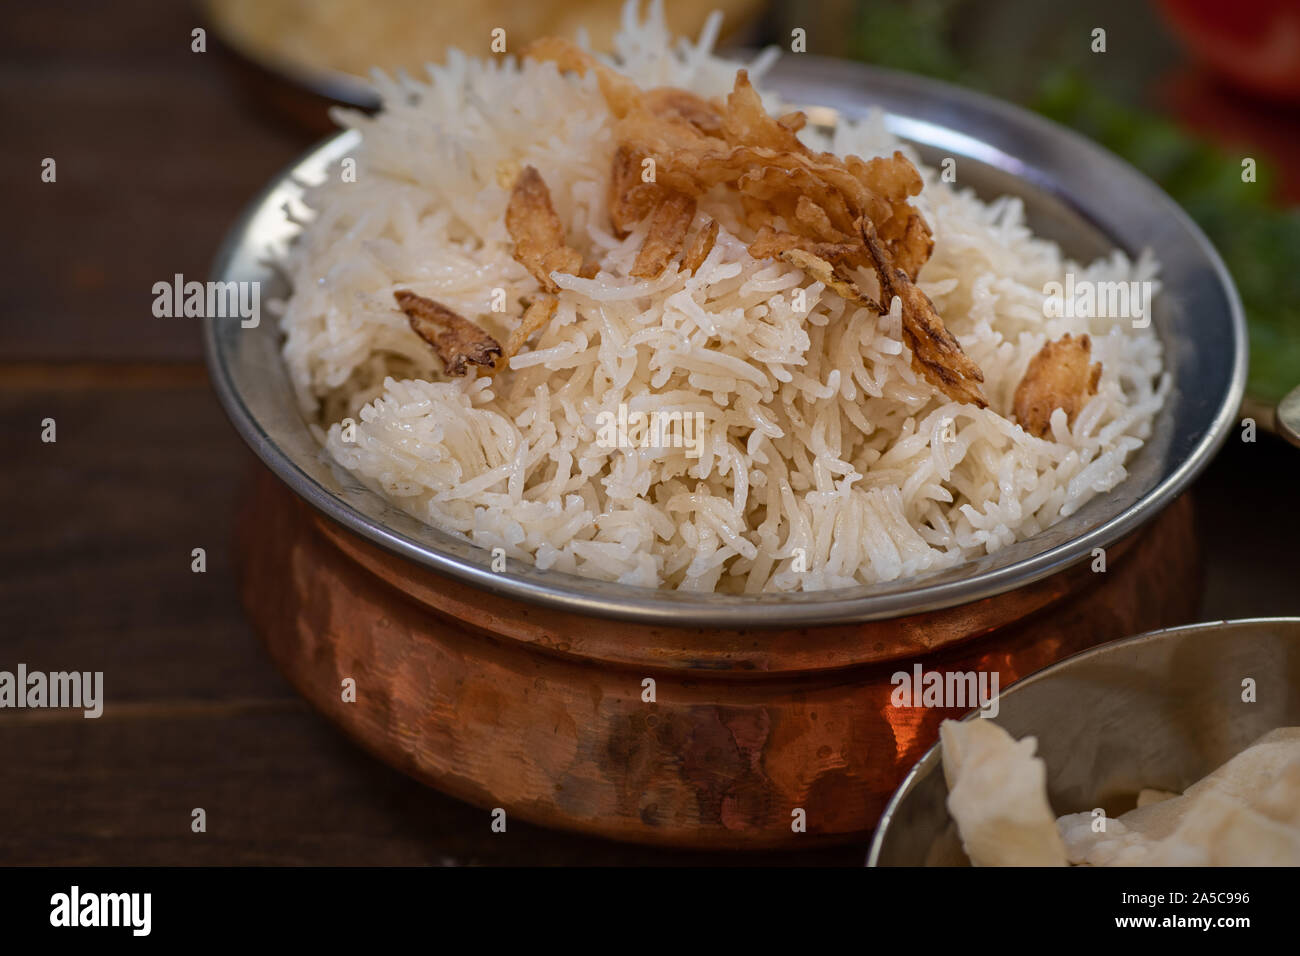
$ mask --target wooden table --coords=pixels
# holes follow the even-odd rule
[[[682,854],[618,845],[511,823],[506,834],[492,834],[487,813],[432,792],[364,755],[301,703],[276,672],[242,618],[232,574],[233,515],[255,465],[207,387],[196,320],[153,318],[151,286],[178,273],[201,279],[226,228],[257,189],[310,143],[307,138],[261,118],[235,95],[215,55],[189,52],[195,14],[185,5],[126,0],[73,13],[34,4],[10,10],[0,44],[6,148],[0,152],[10,239],[0,263],[0,409],[5,514],[0,556],[0,669],[103,671],[108,708],[98,721],[71,711],[2,711],[0,719],[0,864],[372,864],[861,863],[865,847],[760,855]],[[1232,441],[1194,491],[1209,562],[1202,618],[1300,613],[1294,556],[1300,525],[1293,495],[1300,454],[1265,436],[1255,445]],[[41,183],[41,161],[56,159],[57,182]],[[206,810],[207,832],[191,832],[191,810]],[[205,548],[207,572],[191,571],[191,550]],[[57,443],[40,441],[45,418],[57,422]]]

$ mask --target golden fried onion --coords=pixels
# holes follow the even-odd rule
[[[706,260],[716,241],[719,230],[719,225],[717,221],[709,218],[697,233],[683,256],[681,269],[693,275]]]
[[[896,296],[901,302],[903,339],[912,352],[912,369],[955,401],[972,404],[982,408],[988,405],[979,386],[984,381],[983,370],[964,353],[956,339],[946,328],[928,296],[917,287],[904,270],[892,266],[875,235],[871,224],[863,221],[862,233],[876,271],[881,290],[881,300],[887,310]]]
[[[1058,340],[1047,342],[1031,360],[1013,397],[1013,418],[1027,431],[1039,437],[1046,437],[1051,432],[1050,419],[1054,410],[1059,407],[1065,411],[1068,423],[1072,423],[1078,412],[1096,392],[1102,369],[1101,362],[1090,364],[1091,342],[1087,333],[1075,338],[1068,333]]]
[[[558,288],[551,276],[552,271],[578,275],[582,266],[582,256],[566,245],[564,227],[552,204],[549,189],[535,167],[528,165],[521,170],[514,184],[506,211],[506,227],[515,243],[514,256],[534,277],[546,292],[556,293]]]
[[[431,346],[442,362],[447,375],[457,377],[466,375],[468,363],[483,366],[492,366],[496,358],[502,354],[502,347],[494,338],[476,325],[440,303],[404,289],[394,291],[394,298],[407,317],[412,330]]]
[[[696,201],[680,194],[669,194],[655,209],[650,218],[649,230],[630,272],[632,276],[640,278],[655,278],[659,276],[672,258],[680,252],[696,210]]]
[[[745,70],[739,70],[727,98],[710,103],[687,91],[668,88],[641,91],[636,84],[568,41],[544,40],[531,45],[524,55],[555,62],[562,71],[595,72],[604,101],[615,118],[616,149],[609,193],[610,218],[615,231],[622,236],[649,215],[652,222],[631,274],[637,277],[657,276],[682,246],[698,199],[721,185],[738,193],[747,224],[756,231],[748,251],[756,258],[778,258],[795,265],[849,301],[885,311],[896,296],[902,305],[903,337],[912,352],[912,368],[953,400],[987,406],[980,387],[984,375],[946,328],[930,300],[914,283],[934,248],[930,227],[909,200],[923,188],[920,173],[902,153],[869,159],[814,152],[797,138],[807,118],[799,111],[776,118],[766,111]],[[879,303],[860,288],[850,271],[858,266],[873,269],[880,287]],[[681,261],[693,273],[708,251],[696,252],[699,237]],[[654,182],[643,181],[644,160],[654,160]]]
[[[510,334],[505,345],[505,357],[513,357],[532,335],[547,325],[556,313],[558,301],[554,295],[540,295],[529,302],[522,317],[520,325]]]

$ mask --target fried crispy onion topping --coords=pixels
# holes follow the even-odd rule
[[[528,165],[521,170],[513,186],[506,211],[506,227],[515,244],[514,256],[534,277],[546,292],[555,293],[558,288],[551,276],[552,271],[578,275],[582,267],[582,255],[566,245],[565,229],[552,204],[549,189],[535,167]]]
[[[556,313],[558,301],[554,295],[540,295],[530,301],[527,305],[519,326],[509,335],[505,347],[506,358],[513,357],[534,333],[545,327]]]
[[[412,330],[431,346],[442,362],[447,375],[457,377],[466,375],[468,364],[491,367],[502,352],[502,347],[493,337],[476,325],[440,303],[401,288],[393,293],[397,304],[406,315]]]
[[[772,117],[743,69],[738,71],[730,94],[710,102],[683,89],[659,88],[646,91],[571,42],[547,39],[532,44],[524,54],[581,74],[594,72],[602,95],[615,120],[615,151],[608,198],[610,220],[616,235],[623,236],[648,217],[651,223],[630,274],[640,278],[657,277],[680,252],[682,269],[694,273],[716,240],[717,223],[710,221],[687,250],[682,251],[699,199],[719,187],[738,193],[746,224],[755,231],[748,249],[754,258],[781,258],[852,303],[886,311],[896,296],[902,304],[904,342],[911,348],[913,370],[951,399],[986,407],[980,370],[946,328],[930,299],[914,283],[933,251],[932,231],[910,199],[920,193],[923,183],[915,166],[900,152],[867,160],[811,150],[797,136],[808,120],[800,111]],[[859,267],[874,272],[880,288],[879,301],[861,287],[853,272]],[[546,248],[562,248],[552,229]],[[537,275],[539,271],[521,251],[516,254]]]
[[[654,210],[650,218],[649,230],[629,274],[639,278],[656,278],[661,274],[671,260],[681,251],[696,210],[696,200],[672,192]]]
[[[1096,392],[1102,369],[1101,363],[1091,363],[1091,342],[1087,333],[1076,338],[1068,334],[1057,340],[1047,342],[1031,360],[1024,376],[1013,396],[1013,418],[1027,431],[1039,437],[1046,437],[1051,432],[1050,419],[1055,408],[1064,409],[1068,422],[1072,424],[1078,412]]]
[[[892,266],[870,224],[864,221],[862,233],[876,271],[881,290],[881,299],[887,309],[895,297],[899,298],[901,306],[903,339],[912,351],[912,369],[954,401],[973,404],[983,409],[988,404],[979,385],[985,380],[982,371],[963,351],[956,339],[946,328],[928,296],[918,288],[903,269]]]
[[[801,269],[808,275],[834,291],[846,300],[880,311],[880,306],[860,289],[852,278],[841,271],[831,262],[801,248],[788,248],[780,253],[780,258]]]
[[[708,218],[706,223],[698,230],[682,259],[682,269],[694,275],[707,258],[715,243],[719,232],[719,223],[715,220]]]

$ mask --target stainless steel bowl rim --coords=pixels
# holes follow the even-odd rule
[[[1093,646],[1040,669],[1009,685],[998,697],[1002,697],[1042,680],[1048,679],[1078,663],[1086,661],[1119,647],[1134,646],[1158,640],[1164,637],[1213,629],[1254,625],[1300,625],[1300,617],[1282,616],[1209,621],[1158,629]],[[872,838],[866,861],[867,866],[877,866],[891,822],[899,807],[920,780],[932,771],[941,760],[942,743],[935,742],[909,771],[891,797],[882,813]],[[970,711],[962,717],[963,721],[981,719],[978,708]]]
[[[1230,433],[1244,392],[1247,361],[1246,325],[1239,297],[1221,258],[1191,219],[1151,181],[1088,139],[1043,118],[993,98],[925,78],[858,64],[803,55],[782,60],[769,85],[798,102],[813,103],[813,90],[825,88],[830,99],[855,91],[913,97],[928,109],[940,102],[946,111],[975,123],[1002,123],[1007,136],[1077,155],[1082,168],[1092,163],[1151,203],[1152,217],[1166,217],[1191,240],[1216,280],[1228,307],[1232,346],[1226,387],[1190,452],[1147,494],[1087,532],[1009,564],[930,584],[923,579],[853,589],[754,595],[703,594],[616,584],[511,563],[507,573],[492,572],[488,560],[469,560],[412,537],[442,535],[434,529],[402,533],[336,496],[305,472],[263,429],[235,386],[218,342],[218,319],[203,319],[205,352],[213,385],[236,429],[265,464],[298,495],[330,519],[384,549],[488,593],[580,614],[662,625],[749,628],[805,626],[885,619],[933,611],[988,598],[1051,576],[1132,533],[1177,497],[1205,466]],[[228,280],[232,262],[248,242],[247,230],[269,198],[298,169],[357,135],[346,131],[323,141],[269,183],[233,226],[217,254],[211,272],[213,279]],[[983,160],[1022,177],[1074,209],[1077,200],[1044,180],[1041,171],[961,130],[890,113],[904,129],[933,127],[942,143],[974,142]]]

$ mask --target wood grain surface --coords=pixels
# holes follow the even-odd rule
[[[793,853],[698,854],[650,850],[511,823],[506,834],[493,834],[483,811],[438,794],[371,759],[303,704],[278,674],[240,612],[232,567],[233,517],[253,464],[207,387],[194,320],[155,319],[150,310],[152,283],[178,272],[202,278],[224,232],[256,189],[309,144],[308,137],[272,124],[235,93],[214,54],[191,54],[188,41],[197,16],[189,4],[126,0],[111,4],[24,4],[7,10],[0,38],[0,121],[6,132],[0,163],[9,236],[0,260],[0,487],[0,668],[103,670],[109,708],[99,721],[68,712],[0,711],[0,864],[573,864],[764,863],[861,864],[865,846]],[[1208,568],[1200,618],[1300,613],[1295,549],[1300,527],[1294,492],[1300,456],[1265,435],[1254,445],[1232,440],[1193,492]],[[58,182],[40,183],[41,160],[53,156]],[[40,442],[41,420],[57,420],[57,443]],[[207,810],[207,833],[191,833],[190,811]],[[206,549],[207,572],[190,571],[192,548]]]

